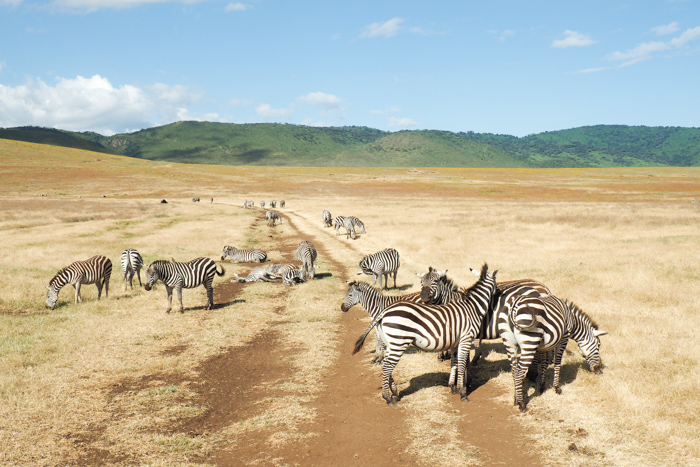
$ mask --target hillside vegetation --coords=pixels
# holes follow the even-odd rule
[[[421,130],[390,132],[364,127],[313,127],[285,124],[234,124],[203,122],[178,122],[133,133],[105,136],[90,132],[79,133],[34,127],[0,129],[0,138],[107,152],[143,159],[201,164],[270,166],[327,167],[632,167],[655,166],[700,166],[700,128],[599,125],[543,133],[521,137],[480,133]]]

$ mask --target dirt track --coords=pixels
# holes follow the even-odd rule
[[[342,314],[339,335],[335,336],[341,350],[328,375],[321,375],[326,386],[311,404],[318,415],[315,420],[299,429],[316,435],[278,447],[271,446],[260,433],[217,450],[209,458],[198,460],[223,466],[254,465],[288,465],[317,466],[340,465],[421,465],[407,451],[411,438],[421,434],[411,432],[406,421],[407,414],[399,407],[388,407],[380,396],[379,369],[370,367],[359,355],[353,356],[350,351],[356,338],[367,326],[367,316],[361,309]],[[187,421],[175,429],[195,437],[203,433],[215,432],[226,426],[249,417],[264,409],[260,402],[266,398],[280,394],[279,385],[289,377],[291,370],[282,363],[282,356],[295,351],[280,345],[279,334],[273,327],[259,334],[249,346],[223,352],[200,365],[198,381],[200,398],[197,403],[209,408],[204,415]],[[463,403],[454,397],[446,410],[461,414],[460,431],[470,444],[476,446],[484,465],[536,465],[541,463],[537,455],[528,451],[528,440],[514,417],[514,409],[494,399],[499,390],[488,383],[489,375],[477,371],[470,397],[471,402]],[[320,256],[331,262],[343,281],[351,275],[346,266],[332,260],[331,249],[348,248],[346,244],[324,233],[312,237]],[[230,282],[219,286],[216,291],[218,303],[233,301],[242,284]],[[432,381],[415,382],[417,386],[428,384],[447,386],[448,369],[444,373],[431,376]],[[288,242],[279,244],[279,249],[285,258],[293,261],[296,244]],[[287,225],[299,232],[297,225],[308,221],[292,214],[284,216]],[[401,392],[404,397],[420,389],[412,384]],[[281,323],[285,318],[285,309],[277,309]],[[343,297],[338,297],[338,307]]]

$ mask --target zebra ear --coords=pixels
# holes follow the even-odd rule
[[[477,277],[480,277],[480,272],[473,269],[474,268],[469,268],[473,275]]]
[[[174,263],[176,262],[174,258],[172,256],[171,258],[171,262]]]
[[[439,271],[436,270],[436,271],[441,277],[446,275],[448,271],[449,270]]]
[[[422,279],[425,275],[427,273],[415,273],[417,277],[421,278]]]
[[[595,329],[593,331],[593,335],[597,337],[600,336],[608,334],[608,332],[607,331],[603,331]]]
[[[358,275],[362,275],[363,273],[363,271],[360,271],[356,274]]]
[[[47,286],[45,286],[46,289],[50,291],[51,289]]]

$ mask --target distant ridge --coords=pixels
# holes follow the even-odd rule
[[[104,136],[91,132],[80,133],[48,128],[28,127],[0,129],[0,138],[105,152],[144,159],[199,164],[332,167],[620,167],[641,166],[700,166],[700,128],[600,125],[540,133],[524,137],[468,132],[457,133],[433,130],[419,130],[388,132],[366,127],[311,127],[287,124],[235,124],[204,122],[178,122],[133,133]]]

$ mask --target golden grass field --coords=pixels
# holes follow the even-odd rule
[[[571,299],[610,334],[602,338],[603,375],[591,374],[571,341],[563,366],[561,396],[550,390],[529,400],[526,415],[512,406],[513,384],[502,350],[494,343],[483,365],[496,373],[483,387],[527,436],[533,452],[547,465],[700,465],[700,342],[693,336],[700,325],[700,203],[700,168],[550,169],[324,169],[205,166],[159,163],[0,139],[0,465],[92,465],[164,465],[219,464],[217,454],[259,437],[279,453],[319,436],[317,398],[327,390],[322,380],[356,336],[344,336],[340,302],[362,256],[390,246],[399,250],[402,263],[397,279],[402,293],[418,290],[417,273],[433,266],[445,270],[461,286],[475,282],[467,269],[488,262],[502,281],[527,277],[543,282],[560,298]],[[286,254],[281,245],[296,246],[301,236],[324,248],[317,265],[323,278],[288,290],[280,284],[246,284],[236,297],[207,312],[203,288],[183,291],[184,313],[165,314],[165,292],[162,284],[153,291],[125,291],[118,258],[124,248],[138,248],[147,264],[156,259],[188,260],[203,255],[219,260],[222,244],[267,249],[270,261],[282,261]],[[273,389],[262,384],[249,389],[264,395],[242,420],[193,437],[178,431],[177,426],[208,411],[199,398],[198,367],[228,349],[243,348],[272,328],[286,351],[280,362],[290,375]],[[400,455],[420,466],[453,463],[483,465],[486,454],[463,429],[459,419],[469,416],[469,403],[459,404],[441,382],[410,391],[395,408],[381,407],[380,370],[366,365],[373,395],[355,404],[374,404],[403,418],[408,439]],[[56,309],[44,309],[45,287],[58,269],[99,253],[111,258],[114,266],[108,297],[96,302],[96,286],[82,286],[83,303],[74,304],[72,286],[61,291]],[[402,358],[393,376],[402,390],[425,374],[445,374],[448,370],[431,354],[411,353]],[[321,210],[361,217],[368,229],[355,242],[321,227]],[[286,199],[285,222],[272,230],[261,221],[263,210],[241,209],[244,200]],[[240,460],[242,465],[295,465],[286,458],[262,455]],[[223,262],[227,275],[214,281],[215,292],[236,273],[243,274],[253,266]],[[370,323],[364,310],[352,309],[352,319]]]

